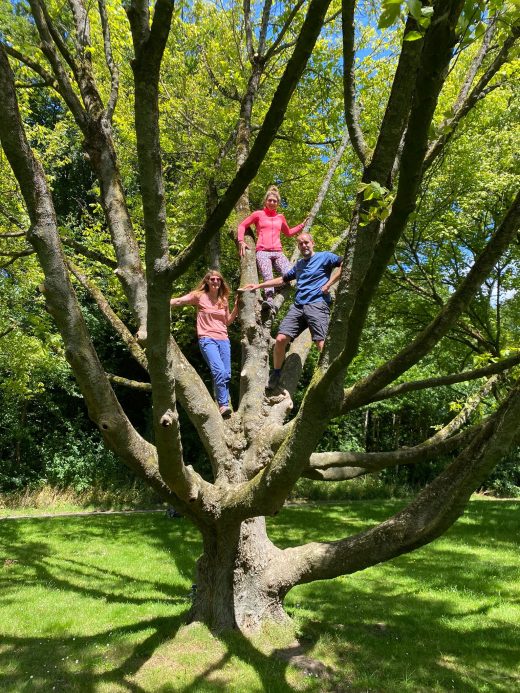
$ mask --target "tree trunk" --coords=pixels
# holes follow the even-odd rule
[[[208,530],[203,529],[204,552],[197,562],[197,579],[190,617],[190,621],[202,621],[216,632],[236,628],[246,633],[256,630],[266,622],[289,623],[290,619],[284,610],[279,585],[275,591],[265,579],[265,572],[272,558],[280,553],[267,536],[264,517],[259,517],[244,521],[241,525],[227,523]]]

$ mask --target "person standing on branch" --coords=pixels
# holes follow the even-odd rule
[[[187,305],[193,305],[197,307],[197,333],[200,350],[211,372],[216,399],[222,417],[227,418],[231,415],[229,388],[231,376],[231,353],[227,327],[234,321],[238,314],[238,294],[236,295],[233,309],[230,314],[228,301],[230,290],[222,275],[218,271],[210,270],[206,274],[198,286],[191,292],[183,296],[171,299],[169,304],[173,307],[181,307]]]
[[[274,278],[259,284],[248,284],[237,291],[253,290],[280,286],[293,280],[297,282],[294,302],[280,325],[273,352],[273,369],[270,374],[267,389],[272,391],[278,386],[287,348],[291,341],[309,327],[312,339],[320,351],[323,347],[329,324],[331,298],[329,292],[330,288],[340,277],[342,258],[332,252],[315,252],[313,237],[307,233],[303,233],[298,236],[298,247],[302,257],[281,277]]]
[[[264,281],[272,280],[273,276],[273,268],[278,274],[282,275],[291,269],[291,264],[283,252],[280,237],[281,232],[287,236],[294,236],[302,231],[307,220],[290,229],[284,215],[277,212],[277,208],[281,201],[280,194],[277,187],[273,185],[268,188],[263,201],[264,206],[263,210],[257,210],[240,223],[237,235],[239,247],[239,253],[241,257],[245,255],[247,245],[244,240],[245,230],[251,225],[255,226],[257,235],[256,250],[256,258],[258,270]],[[265,292],[266,302],[266,307],[273,308],[274,289],[269,286]]]

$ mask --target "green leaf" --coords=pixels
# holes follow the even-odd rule
[[[393,3],[389,4],[385,3],[382,8],[384,8],[379,20],[378,24],[378,28],[381,29],[387,28],[391,26],[396,22],[400,15],[401,11],[400,3],[396,4]]]
[[[421,8],[421,16],[430,18],[433,16],[434,12],[434,8],[430,6],[426,6]]]
[[[420,32],[416,31],[412,31],[407,34],[406,35],[403,40],[406,41],[413,41],[424,38],[423,37],[423,36]]]
[[[420,0],[406,0],[406,4],[408,7],[410,14],[417,20],[421,18],[421,13],[422,5]]]

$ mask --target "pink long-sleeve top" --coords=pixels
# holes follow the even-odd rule
[[[262,210],[257,210],[245,219],[242,222],[238,227],[238,242],[243,241],[246,228],[251,225],[255,225],[257,236],[256,251],[281,251],[280,232],[287,236],[293,236],[301,232],[304,227],[304,222],[292,228],[289,227],[283,214],[277,213],[276,210],[270,210],[265,208]]]

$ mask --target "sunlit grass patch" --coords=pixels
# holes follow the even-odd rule
[[[416,552],[352,576],[301,586],[289,593],[285,604],[293,617],[306,655],[324,663],[330,673],[325,680],[306,674],[278,656],[291,646],[291,635],[283,629],[262,634],[250,641],[235,633],[215,638],[202,625],[184,627],[196,561],[202,547],[197,533],[185,519],[170,520],[163,514],[119,515],[0,521],[0,690],[13,691],[173,691],[409,691],[510,691],[520,689],[519,667],[520,637],[520,580],[518,556],[519,502],[472,502],[467,513],[442,539]],[[268,522],[272,537],[282,547],[325,538],[334,540],[369,527],[399,510],[404,501],[367,502],[289,507]]]

